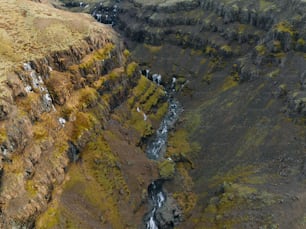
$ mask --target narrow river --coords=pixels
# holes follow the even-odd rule
[[[168,111],[161,123],[159,128],[156,133],[156,134],[148,144],[146,149],[146,153],[149,159],[158,160],[163,157],[166,151],[168,135],[169,130],[173,128],[175,123],[178,119],[183,109],[177,100],[173,98],[171,94],[168,94],[168,98],[169,106]],[[152,210],[147,214],[146,219],[146,229],[159,229],[158,223],[156,219],[156,211],[162,207],[167,198],[163,190],[162,186],[164,181],[160,179],[154,181],[149,185],[148,190],[148,194],[152,208]]]

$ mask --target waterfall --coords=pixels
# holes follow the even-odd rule
[[[157,131],[155,136],[149,142],[147,146],[146,151],[147,156],[151,159],[156,160],[160,159],[164,154],[166,150],[168,135],[169,130],[173,128],[176,121],[178,120],[179,116],[183,110],[179,102],[170,95],[168,95],[169,108],[167,113],[163,119]],[[152,203],[153,207],[151,211],[147,215],[146,225],[146,229],[159,229],[158,224],[156,221],[156,211],[162,207],[167,198],[162,188],[163,180],[158,179],[154,181],[149,185],[148,189],[149,197]]]

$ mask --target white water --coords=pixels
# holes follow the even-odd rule
[[[166,144],[167,142],[169,129],[173,128],[174,125],[183,109],[177,100],[171,98],[170,100],[169,98],[169,106],[168,111],[161,123],[160,127],[159,128],[156,133],[156,135],[153,141],[149,142],[146,151],[147,154],[150,159],[159,159],[166,150]]]
[[[154,216],[156,209],[154,208],[152,212],[152,215],[150,217],[148,222],[147,223],[146,228],[149,229],[158,229],[158,227],[155,222],[154,220]]]
[[[180,114],[183,110],[178,101],[170,97],[168,101],[169,105],[168,111],[161,123],[159,128],[156,133],[156,135],[153,140],[149,143],[147,147],[146,152],[149,158],[156,160],[160,158],[164,154],[166,150],[168,135],[169,130],[173,127],[178,118]],[[149,196],[153,203],[153,208],[148,215],[148,219],[146,223],[146,229],[159,229],[158,225],[156,221],[156,217],[155,215],[157,210],[162,207],[166,199],[166,197],[162,190],[162,184],[158,183],[158,181],[154,181],[149,187]]]

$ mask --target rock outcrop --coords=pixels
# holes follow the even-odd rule
[[[167,108],[163,90],[139,74],[137,63],[130,61],[129,54],[115,32],[110,28],[97,23],[86,15],[63,12],[45,4],[22,0],[1,2],[0,10],[7,12],[0,20],[5,25],[2,30],[0,56],[1,62],[0,137],[0,167],[1,171],[0,214],[0,228],[44,228],[52,225],[63,226],[60,221],[64,218],[68,222],[69,217],[64,215],[56,218],[59,209],[55,211],[50,201],[57,201],[56,190],[63,190],[63,202],[65,208],[78,217],[78,208],[71,207],[79,201],[69,197],[77,194],[78,189],[72,189],[74,183],[67,188],[67,176],[74,180],[80,169],[87,170],[81,174],[91,181],[90,190],[96,193],[101,186],[104,190],[100,200],[109,192],[115,192],[113,209],[106,209],[91,197],[80,199],[88,205],[87,211],[100,212],[99,216],[93,214],[82,220],[84,225],[94,225],[99,228],[103,225],[119,225],[130,220],[143,205],[142,192],[144,182],[149,183],[157,173],[154,164],[149,162],[144,155],[139,155],[141,141],[151,134]],[[53,208],[54,218],[42,217],[36,222],[37,216]],[[70,164],[82,161],[82,168],[70,173]],[[141,173],[130,180],[124,174],[134,171],[136,166]],[[146,120],[136,111],[136,106],[142,107],[148,116]],[[129,157],[139,159],[133,165],[127,162]],[[129,144],[123,142],[123,138],[130,138]],[[13,42],[16,42],[15,51],[11,50]],[[122,209],[115,206],[122,201]],[[143,209],[136,217],[143,217]],[[125,211],[129,208],[133,208],[134,212]],[[82,180],[75,185],[82,185]],[[120,218],[112,217],[121,214]],[[129,155],[124,152],[127,148]],[[106,212],[111,211],[113,216]]]
[[[169,179],[165,184],[165,189],[173,194],[173,199],[158,211],[157,218],[164,228],[179,223],[179,228],[216,228],[221,227],[262,228],[276,228],[280,226],[297,229],[305,224],[305,214],[300,210],[306,207],[304,178],[305,148],[305,1],[294,0],[274,1],[248,1],[200,0],[148,1],[144,0],[124,1],[77,1],[63,0],[64,5],[74,11],[88,12],[100,22],[110,24],[104,27],[83,14],[73,14],[54,9],[41,3],[23,0],[18,0],[18,6],[12,1],[6,0],[0,6],[7,14],[1,16],[3,24],[0,49],[1,73],[7,77],[1,78],[0,124],[1,162],[1,227],[50,228],[62,227],[87,228],[130,228],[141,227],[141,219],[145,212],[146,186],[157,176],[156,165],[145,158],[140,148],[154,131],[167,108],[164,91],[139,73],[137,65],[130,57],[140,62],[142,68],[164,75],[162,84],[170,87],[172,77],[178,80],[174,88],[186,109],[176,131],[170,134],[166,156],[174,162],[159,172]],[[120,32],[133,51],[129,53],[109,26]],[[59,7],[58,1],[48,1]]]
[[[210,68],[214,71],[218,64],[222,65],[222,59],[235,58],[236,62],[233,71],[234,79],[243,82],[253,80],[276,72],[287,65],[294,67],[297,63],[288,62],[288,57],[294,53],[297,61],[303,63],[304,59],[302,53],[306,52],[305,23],[305,1],[251,1],[247,2],[238,0],[233,2],[204,0],[198,1],[159,1],[155,2],[134,0],[118,2],[112,1],[100,1],[96,4],[84,1],[85,8],[79,5],[74,5],[73,10],[89,12],[100,22],[113,25],[119,31],[133,41],[158,46],[169,44],[186,48],[191,48],[202,51],[210,56],[214,62]],[[288,97],[296,90],[289,86],[290,82],[282,79],[280,84],[288,84]],[[288,113],[303,115],[295,111],[288,105]],[[72,7],[68,4],[75,1],[63,1],[67,7]],[[282,70],[277,74],[282,76]],[[300,75],[301,71],[295,74]]]
[[[128,45],[133,48],[132,56],[151,72],[156,72],[169,77],[163,81],[170,86],[172,76],[185,83],[176,88],[186,111],[175,132],[170,136],[166,155],[175,161],[175,172],[170,168],[172,181],[167,181],[164,187],[168,191],[172,192],[184,215],[185,222],[180,223],[177,228],[275,228],[279,227],[300,228],[305,224],[303,211],[297,210],[298,206],[306,206],[304,196],[305,185],[299,181],[303,175],[305,144],[305,95],[304,91],[305,53],[305,1],[226,1],[222,0],[176,1],[155,1],[137,0],[120,2],[104,1],[94,4],[88,1],[90,14],[103,23],[113,24],[115,29],[125,36]],[[230,184],[225,191],[220,192],[219,188],[224,182]],[[186,161],[175,160],[181,154]],[[85,10],[75,6],[72,10]],[[112,13],[116,6],[116,14]]]

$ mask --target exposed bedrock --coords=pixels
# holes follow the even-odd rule
[[[118,11],[115,28],[133,41],[161,47],[166,44],[197,50],[208,56],[214,66],[208,71],[214,71],[224,64],[233,63],[231,75],[239,82],[244,82],[267,76],[282,76],[275,80],[277,86],[286,84],[287,95],[290,96],[297,88],[293,84],[294,80],[298,85],[299,77],[306,70],[301,66],[305,61],[306,42],[305,11],[306,5],[304,1],[236,1],[229,3],[225,1],[175,1],[161,2],[136,1],[124,1],[117,3],[107,2],[95,6],[95,12],[106,5],[116,5]],[[297,70],[286,78],[288,66]],[[304,116],[302,112],[292,110],[292,106],[288,106],[290,112]]]
[[[107,168],[103,178],[92,178],[98,185],[91,190],[100,187],[108,187],[115,192],[124,199],[123,209],[114,208],[116,213],[128,207],[134,208],[134,212],[127,213],[119,220],[107,215],[103,209],[99,214],[106,215],[102,221],[97,220],[96,225],[100,226],[106,222],[111,226],[115,222],[124,224],[128,217],[134,217],[139,208],[143,207],[143,200],[141,196],[143,182],[150,183],[156,173],[153,165],[142,155],[138,156],[140,149],[136,145],[141,145],[141,140],[153,133],[154,129],[166,110],[167,105],[162,88],[143,77],[139,73],[137,64],[130,61],[128,52],[116,36],[94,35],[84,38],[80,44],[61,51],[54,51],[42,58],[30,60],[16,67],[7,75],[7,79],[2,87],[6,90],[6,94],[1,99],[0,112],[1,140],[1,188],[0,199],[1,205],[0,228],[30,228],[34,226],[36,217],[47,209],[49,202],[53,199],[52,194],[55,188],[60,187],[65,180],[71,162],[77,162],[82,160],[82,152],[93,146],[86,161],[82,164],[82,168],[87,168],[87,161],[96,164],[90,172],[98,175]],[[136,166],[142,172],[134,178],[126,180],[124,171],[128,169],[131,173]],[[139,106],[148,117],[146,121],[135,109]],[[113,173],[117,173],[115,181],[119,184],[111,186],[106,183],[112,180]],[[130,163],[128,157],[137,157],[136,162]],[[121,138],[131,138],[123,144]],[[106,127],[109,132],[114,134],[103,134]],[[124,149],[128,149],[129,156],[124,154]],[[94,219],[84,219],[85,224]],[[97,206],[92,206],[89,211],[93,211]],[[68,188],[69,195],[75,193]],[[48,220],[42,220],[43,224],[48,224]],[[120,162],[128,164],[121,167]],[[136,224],[142,222],[139,218]],[[131,196],[129,189],[133,190]],[[143,215],[140,210],[139,217]],[[121,148],[115,148],[122,144]],[[114,135],[118,136],[112,140]],[[68,208],[73,205],[68,204]]]
[[[305,224],[305,186],[305,75],[305,1],[121,1],[83,2],[87,7],[78,5],[76,1],[62,0],[66,3],[73,2],[71,10],[89,12],[99,21],[112,25],[123,37],[127,45],[133,49],[130,56],[140,63],[140,71],[161,74],[163,78],[163,84],[169,87],[175,78],[173,88],[186,110],[173,131],[169,135],[165,159],[158,164],[160,176],[168,177],[164,187],[179,205],[166,204],[158,215],[159,222],[170,227],[182,220],[177,228],[218,228],[222,227],[247,228],[302,228]],[[67,212],[73,212],[74,218],[87,221],[89,226],[101,225],[105,228],[134,227],[129,222],[138,219],[146,198],[146,192],[139,196],[141,185],[146,187],[150,183],[145,168],[140,173],[138,169],[144,160],[133,163],[143,156],[135,145],[141,146],[152,133],[164,111],[153,113],[157,107],[163,106],[163,110],[167,110],[162,92],[145,78],[136,75],[137,81],[124,81],[125,77],[119,79],[134,89],[127,92],[115,82],[97,79],[96,73],[104,74],[106,70],[116,68],[119,58],[96,63],[92,69],[90,63],[67,67],[64,60],[59,59],[58,64],[49,66],[55,69],[61,69],[65,72],[56,78],[47,79],[46,84],[56,106],[65,106],[71,99],[71,92],[93,86],[97,92],[87,91],[81,110],[100,108],[101,101],[95,98],[96,92],[111,105],[104,112],[108,118],[102,118],[105,131],[103,137],[107,140],[107,144],[99,138],[99,144],[86,144],[92,136],[85,131],[81,138],[72,141],[77,148],[95,154],[84,154],[83,163],[93,162],[93,167],[112,177],[117,177],[119,171],[124,171],[127,175],[107,183],[111,187],[109,192],[101,191],[103,211],[90,215],[74,209],[89,209],[76,200],[84,198],[77,190],[91,186],[96,177],[104,181],[104,177],[90,172],[78,175],[81,181],[70,179],[59,204],[66,210],[54,213],[50,207],[45,215],[64,215],[64,219],[71,217]],[[32,110],[29,121],[20,122],[16,121],[11,125],[22,125],[25,129],[40,117],[40,112],[50,110],[49,98],[45,96],[40,98],[45,105]],[[10,136],[21,136],[10,140],[20,147],[27,146],[27,141],[35,132],[10,131]],[[31,75],[25,80],[30,84],[10,83],[17,97],[26,96],[23,86],[29,86],[34,90]],[[0,120],[9,120],[12,109],[9,98],[0,107]],[[65,128],[77,118],[69,106],[63,110],[63,117],[66,121]],[[82,123],[81,132],[93,123],[94,131],[101,127],[89,116],[89,122]],[[106,158],[98,154],[108,155],[109,148],[117,152],[116,157]],[[123,73],[127,76],[136,66],[130,62]],[[157,172],[148,163],[146,168],[155,176]],[[143,122],[147,114],[151,115],[151,122]],[[66,72],[74,72],[66,83]],[[9,145],[1,147],[9,153]],[[116,56],[116,51],[111,51],[110,56]],[[117,80],[117,74],[108,76]],[[128,154],[135,151],[136,158]],[[183,214],[175,221],[178,212]],[[33,157],[41,154],[38,150]],[[115,163],[118,155],[120,163]],[[28,173],[32,177],[31,166]]]

